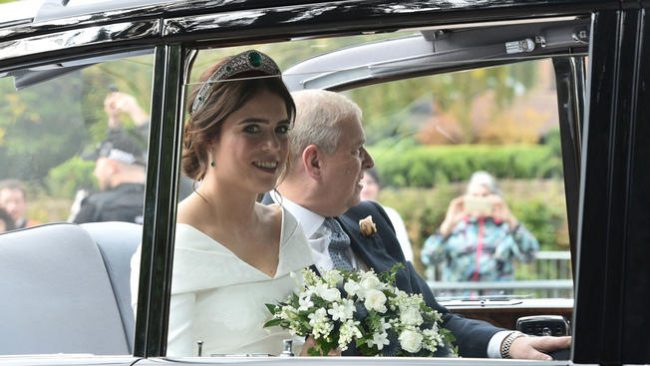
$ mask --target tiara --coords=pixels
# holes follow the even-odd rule
[[[191,112],[194,113],[201,107],[209,95],[210,89],[210,85],[215,82],[221,80],[226,80],[237,74],[250,71],[258,71],[270,75],[280,75],[281,73],[276,63],[268,56],[256,50],[248,50],[232,57],[215,71],[206,82],[204,82],[196,96],[192,105]]]

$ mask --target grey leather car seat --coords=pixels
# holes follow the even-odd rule
[[[140,244],[142,236],[142,225],[126,222],[100,222],[96,223],[89,223],[81,225],[90,235],[97,244],[103,257],[117,302],[121,316],[123,326],[127,340],[129,353],[132,353],[132,348],[135,328],[134,315],[131,304],[130,277],[130,260]]]
[[[0,234],[0,354],[94,353],[100,355],[131,354],[118,305],[104,261],[95,240],[78,224],[57,223]]]

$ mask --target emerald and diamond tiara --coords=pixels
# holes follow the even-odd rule
[[[210,85],[215,82],[222,80],[226,80],[238,74],[251,71],[257,71],[269,75],[282,75],[276,63],[268,56],[261,52],[254,50],[248,50],[234,56],[215,71],[206,82],[204,82],[196,96],[192,105],[191,112],[194,113],[201,108],[208,96],[210,91]]]

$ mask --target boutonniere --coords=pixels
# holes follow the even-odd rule
[[[377,231],[377,229],[375,223],[374,223],[371,215],[369,215],[363,219],[359,220],[359,224],[360,230],[363,235],[367,237],[374,235]]]

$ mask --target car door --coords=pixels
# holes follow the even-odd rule
[[[303,39],[312,39],[319,55],[338,49],[358,34],[390,39],[396,29],[475,29],[486,32],[499,22],[524,23],[541,30],[548,19],[570,21],[581,19],[588,21],[588,60],[583,46],[577,54],[564,50],[564,57],[554,58],[561,147],[568,241],[576,248],[572,257],[576,296],[572,326],[574,339],[573,360],[579,363],[647,363],[647,342],[644,336],[647,269],[642,260],[647,257],[647,194],[644,189],[648,174],[644,139],[646,132],[645,83],[648,77],[644,3],[605,1],[528,2],[496,1],[469,4],[460,2],[391,2],[355,1],[328,3],[301,1],[266,4],[251,1],[220,4],[198,2],[137,4],[112,13],[110,8],[79,9],[67,18],[56,11],[30,27],[31,17],[15,19],[3,25],[0,71],[8,91],[13,76],[27,95],[40,77],[49,91],[45,98],[32,97],[25,103],[20,92],[6,91],[4,105],[13,119],[4,119],[3,164],[6,174],[25,174],[31,192],[41,199],[42,180],[57,181],[65,199],[57,203],[56,214],[31,211],[43,221],[65,220],[76,189],[65,185],[71,180],[93,184],[89,167],[78,162],[73,172],[85,171],[82,177],[71,178],[65,169],[51,176],[48,170],[78,153],[82,145],[101,141],[102,99],[97,91],[90,100],[78,97],[78,84],[65,78],[62,87],[56,84],[60,73],[106,61],[102,56],[121,55],[113,60],[137,58],[128,52],[144,49],[154,50],[148,61],[151,84],[132,78],[122,76],[118,91],[142,93],[140,102],[151,115],[142,238],[143,254],[133,352],[136,357],[148,357],[139,363],[169,362],[158,357],[165,356],[176,203],[178,196],[178,160],[185,91],[193,85],[190,66],[196,52],[215,48],[214,54],[199,52],[209,58],[233,51],[232,46],[262,47],[279,45],[277,55],[283,55],[282,47],[299,48]],[[508,62],[470,54],[448,62],[434,62],[433,70],[415,62],[407,72],[424,75]],[[50,131],[40,135],[43,108],[49,108],[65,120],[52,129],[64,139],[46,139]],[[338,63],[335,70],[314,70],[305,73],[317,80],[324,71],[338,71],[328,76],[346,74],[345,80],[353,80],[355,71],[360,71],[360,86],[369,71]],[[64,356],[40,358],[39,363],[97,363],[97,358]],[[24,342],[34,353],[59,352],[39,348],[44,342],[31,340],[28,333]],[[470,312],[485,308],[494,315],[497,308],[512,309],[518,304],[508,303],[489,308],[479,303]],[[552,57],[552,51],[545,55],[541,39],[531,39],[538,53],[531,58]],[[133,356],[103,359],[122,364],[134,362]],[[280,65],[284,70],[305,60],[297,57]],[[330,360],[299,360],[303,362],[366,362],[334,359]],[[515,48],[525,49],[529,42],[517,36]],[[375,78],[394,81],[401,75],[388,73]],[[342,41],[334,46],[318,43],[319,38]],[[570,42],[585,42],[582,28]],[[111,92],[110,81],[95,87]],[[198,362],[209,364],[225,360],[205,358]],[[29,362],[29,358],[11,356],[10,361]],[[400,359],[384,359],[382,363],[401,363]],[[138,89],[146,84],[153,85],[150,92]],[[14,247],[25,239],[14,236]],[[334,88],[328,79],[321,87]],[[91,38],[76,37],[90,31]],[[36,142],[45,149],[32,150]],[[20,74],[35,75],[36,79],[25,78]],[[108,274],[101,283],[110,285]],[[516,315],[506,315],[510,322]],[[118,66],[119,72],[130,69]],[[446,362],[423,360],[413,362]]]
[[[581,115],[581,106],[585,103],[582,94],[582,73],[580,65],[585,64],[583,59],[577,62],[578,68],[568,73],[565,71],[557,71],[558,78],[568,75],[571,79],[572,84],[563,87],[559,94],[570,92],[574,94],[570,96],[561,96],[561,100],[558,109],[569,108],[567,112],[562,112],[562,118],[570,120],[572,124],[563,126],[564,131],[560,133],[562,137],[561,142],[564,152],[562,164],[569,171],[565,181],[566,186],[565,189],[569,192],[566,198],[569,215],[566,219],[571,222],[568,237],[577,242],[580,242],[580,235],[581,230],[585,230],[585,212],[583,207],[585,198],[583,190],[585,186],[591,184],[584,181],[585,173],[587,168],[582,163],[592,161],[585,154],[583,149],[589,144],[585,140],[588,135],[588,132],[581,132],[582,123],[578,117]],[[272,34],[287,34],[282,32],[287,30],[276,30],[277,33],[267,33],[266,22],[274,23],[269,19],[273,19],[278,13],[272,12],[271,16],[264,12],[264,18],[257,23],[253,21],[243,28],[249,32],[238,38],[230,30],[234,29],[226,26],[231,24],[228,17],[224,18],[217,16],[212,18],[207,17],[197,20],[195,24],[190,20],[185,19],[180,22],[179,28],[194,30],[198,33],[204,34],[209,37],[214,37],[216,42],[215,45],[226,46],[233,43],[237,44],[241,42],[245,43],[249,46],[254,43],[255,34],[262,31],[265,35],[264,40],[268,41],[273,38]],[[372,12],[372,16],[363,12],[368,9],[363,6],[365,4],[358,4],[350,8],[338,8],[335,6],[315,15],[305,11],[305,8],[298,7],[290,9],[289,14],[295,14],[291,11],[299,9],[303,17],[296,20],[294,24],[298,24],[305,19],[326,19],[333,14],[346,14],[337,20],[337,32],[357,30],[364,29],[364,26],[355,26],[345,22],[350,18],[346,17],[353,13],[361,19],[366,19],[372,23],[373,16],[382,17],[377,14],[385,14],[381,12]],[[594,10],[603,11],[596,14],[611,14],[607,12],[613,4],[605,3],[599,5],[589,4],[582,8],[578,5],[573,10],[566,12],[558,8],[554,8],[551,6],[548,8],[532,6],[529,8],[522,4],[522,8],[514,8],[519,10],[524,9],[534,14],[545,15],[553,14],[555,15],[582,14],[590,16]],[[449,15],[452,13],[444,12],[454,8],[453,4],[444,10],[440,10],[440,14],[444,14],[448,16],[445,21],[441,20],[439,22],[447,22],[476,20],[479,13],[488,18],[481,18],[481,20],[491,20],[499,17],[488,11],[496,8],[487,6],[476,12],[467,8],[465,12],[454,13],[450,19]],[[325,23],[312,22],[310,30],[299,33],[310,38],[318,36],[321,25],[323,34],[333,31],[325,25],[328,22],[324,20]],[[593,360],[597,362],[599,355],[594,355],[586,348],[576,350],[581,357],[580,361]],[[438,21],[429,19],[429,22],[422,20],[416,16],[410,19],[413,21],[408,25],[413,27],[416,23],[422,25],[438,25]],[[223,21],[224,27],[211,30],[207,28],[202,28],[203,25],[215,21]],[[576,330],[586,329],[584,327],[590,328],[594,324],[583,319],[582,323],[576,321],[574,326]],[[243,15],[250,16],[249,20],[257,19],[257,16],[262,16],[262,13],[248,12],[244,13],[234,13],[233,15]],[[584,33],[575,33],[575,41],[584,42]],[[511,13],[503,16],[509,18],[517,18],[517,11],[515,10]],[[384,26],[390,28],[393,23],[382,23],[382,27],[378,28],[379,31],[385,30]],[[413,9],[423,10],[415,6],[410,9],[407,5],[407,8],[399,8],[408,13]],[[324,71],[332,70],[318,70],[318,74],[326,74],[327,78],[332,74]],[[531,19],[531,13],[524,15],[520,12],[519,15],[527,19]],[[600,334],[609,333],[602,329],[602,332],[589,333],[593,336],[601,337],[593,334]],[[344,70],[352,75],[356,71],[353,67],[352,70]],[[371,33],[372,25],[365,29],[366,33]],[[388,5],[383,9],[390,13],[387,9],[396,10]],[[576,61],[569,58],[567,62],[570,65]],[[577,331],[573,334],[579,338],[581,331]],[[393,18],[387,15],[385,19],[397,19],[400,17]],[[595,215],[600,215],[608,210],[600,211]],[[210,48],[210,43],[206,43],[202,45]],[[618,337],[625,333],[621,329],[621,333],[614,337]],[[588,92],[586,92],[587,97],[594,97]],[[558,61],[558,69],[563,66]],[[315,79],[317,75],[312,75],[307,72],[308,76],[314,76]],[[599,195],[594,193],[593,200]],[[497,8],[501,4],[492,4]],[[617,296],[613,296],[613,299],[621,299]],[[592,84],[588,84],[587,90],[591,90],[589,88]],[[582,319],[578,314],[576,320]],[[389,78],[393,76],[389,74],[385,77]],[[602,163],[603,159],[595,159]],[[592,313],[594,319],[599,318]],[[322,44],[317,47],[327,47]],[[588,279],[585,279],[586,283],[590,283]],[[590,211],[589,215],[596,214]],[[573,105],[567,107],[566,103]],[[547,13],[540,9],[546,9]],[[591,309],[584,311],[589,313]],[[331,84],[325,83],[326,87]],[[542,13],[535,13],[540,10]],[[362,73],[368,70],[362,70],[361,75]],[[590,254],[583,254],[588,257]],[[309,14],[306,18],[303,16]],[[586,299],[595,299],[596,297]],[[410,16],[414,16],[411,12]],[[395,20],[398,24],[399,20]],[[482,13],[485,10],[489,10]]]

